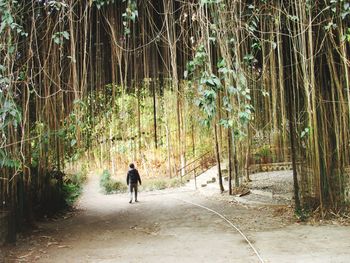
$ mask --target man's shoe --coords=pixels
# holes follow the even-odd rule
[[[132,201],[132,200],[130,200],[129,202],[131,205]]]
[[[138,200],[135,200],[135,202],[138,202]]]

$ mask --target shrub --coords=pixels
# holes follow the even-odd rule
[[[81,185],[76,184],[72,183],[63,183],[62,188],[63,193],[65,201],[68,206],[72,206],[80,195],[82,190],[82,189]]]
[[[161,190],[168,188],[174,187],[178,187],[182,185],[181,180],[178,178],[169,179],[165,178],[159,178],[161,179],[156,179],[144,180],[143,183],[143,189],[148,190],[146,191]]]
[[[172,178],[169,182],[168,187],[173,188],[182,186],[184,184],[181,180],[180,178]]]
[[[68,206],[72,206],[77,199],[80,195],[82,191],[82,185],[86,182],[88,170],[86,165],[83,165],[82,170],[76,173],[68,175],[65,176],[64,181],[61,188],[62,188],[63,196],[65,201]]]
[[[123,182],[118,181],[114,181],[113,188],[116,192],[126,192],[128,188],[127,185],[122,183]]]
[[[111,194],[117,192],[124,192],[127,190],[127,186],[121,182],[119,181],[117,181],[111,178],[111,175],[109,171],[108,170],[104,170],[101,176],[100,181],[100,185],[106,194]]]
[[[80,171],[74,174],[69,177],[70,182],[77,185],[81,185],[86,182],[87,176],[87,172],[82,170],[83,171]]]
[[[156,180],[155,182],[154,180],[153,187],[154,189],[158,190],[162,190],[167,188],[167,185],[165,181],[163,180]]]
[[[101,176],[100,181],[100,185],[103,189],[106,194],[110,194],[112,191],[111,176],[109,171],[108,170],[104,170]]]
[[[265,145],[261,147],[260,147],[257,154],[259,155],[257,156],[264,157],[269,157],[273,154],[272,153],[270,149],[269,145]]]

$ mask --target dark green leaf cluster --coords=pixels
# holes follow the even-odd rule
[[[331,32],[337,28],[340,21],[349,21],[350,13],[350,1],[348,0],[330,0],[329,6],[326,7],[326,9],[330,9],[331,15],[332,17],[330,21],[328,20],[326,25],[324,27],[325,31],[327,31]],[[350,27],[348,27],[343,30],[343,35],[341,36],[341,40],[343,41],[350,42]]]
[[[110,172],[108,170],[104,170],[100,178],[100,185],[103,190],[105,194],[111,194],[117,192],[124,192],[127,190],[127,186],[119,181],[114,180],[111,176]]]
[[[21,162],[19,160],[15,159],[12,158],[14,157],[10,157],[5,150],[0,148],[0,168],[4,168],[19,169],[21,165]]]
[[[134,23],[136,20],[138,16],[137,1],[135,0],[128,0],[127,5],[126,11],[122,14],[123,19],[124,33],[126,35],[130,35],[131,31],[130,27],[130,23]]]
[[[4,33],[6,29],[10,28],[11,31],[16,33],[21,36],[26,36],[28,35],[24,30],[22,25],[21,25],[17,23],[15,15],[16,11],[19,7],[18,1],[17,1],[4,0],[0,1],[0,15],[1,19],[0,28],[0,34]],[[12,43],[8,43],[6,44],[10,44]]]
[[[93,2],[96,6],[99,10],[100,9],[104,6],[111,4],[115,2],[115,0],[93,0]]]
[[[22,120],[22,115],[21,110],[16,104],[11,96],[6,96],[5,98],[4,92],[1,88],[1,85],[0,87],[0,129],[3,133],[4,132],[6,131],[8,126],[11,125],[15,128],[16,128],[21,124]],[[0,76],[0,80],[1,82],[1,78]]]
[[[72,206],[77,199],[80,195],[82,191],[82,189],[81,185],[76,184],[72,183],[64,183],[62,186],[62,188],[63,196],[68,206]]]
[[[57,32],[52,35],[52,38],[54,42],[55,43],[59,45],[62,45],[64,42],[64,40],[69,40],[70,36],[68,32],[67,31],[63,31],[61,32]]]
[[[221,81],[219,77],[212,73],[208,72],[206,68],[208,63],[208,56],[203,45],[200,45],[197,50],[193,60],[188,62],[187,69],[184,74],[186,78],[195,81],[196,85],[198,88],[198,97],[195,101],[195,104],[203,111],[204,115],[204,119],[202,122],[206,126],[210,126],[211,120],[215,117],[217,109],[216,103],[217,97],[217,93],[222,90],[222,86]]]

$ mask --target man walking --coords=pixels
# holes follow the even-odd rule
[[[133,191],[135,191],[135,202],[138,202],[137,198],[138,184],[139,182],[141,186],[141,181],[139,173],[137,169],[135,169],[135,166],[132,162],[129,166],[130,169],[129,170],[127,174],[127,184],[129,187],[130,195],[130,199],[129,203],[132,203],[133,197]]]

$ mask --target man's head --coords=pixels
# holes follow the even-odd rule
[[[132,163],[128,166],[132,169],[136,168],[134,167],[136,166]]]

